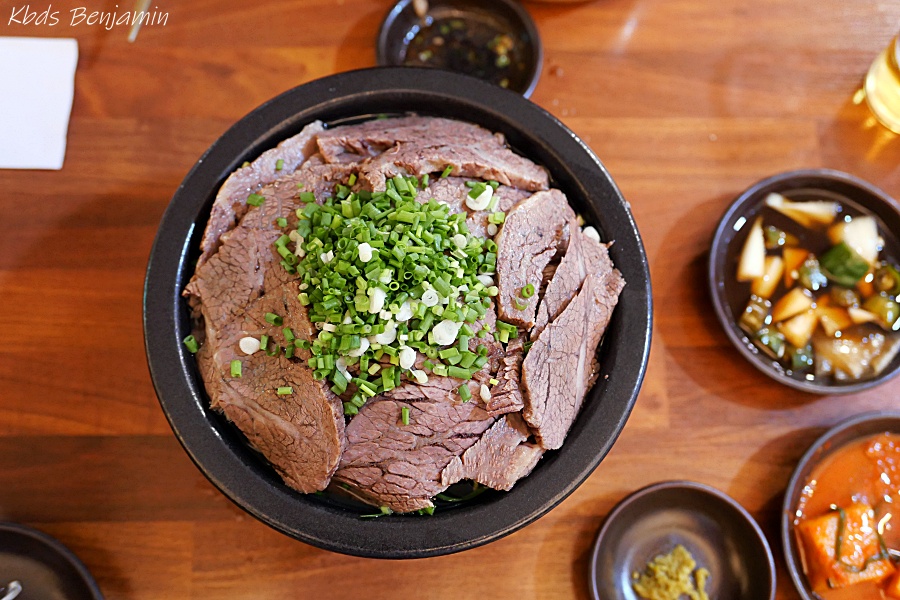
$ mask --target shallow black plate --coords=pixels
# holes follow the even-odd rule
[[[16,600],[102,600],[102,593],[87,569],[75,555],[59,541],[37,530],[15,523],[0,523],[0,586],[5,586],[13,580],[19,581],[22,589]]]
[[[825,383],[806,379],[802,374],[789,372],[776,361],[764,355],[740,328],[737,323],[750,295],[750,284],[737,282],[735,278],[735,270],[749,227],[767,195],[775,191],[793,200],[827,199],[863,208],[879,220],[879,229],[886,237],[900,233],[900,210],[894,200],[885,192],[858,178],[843,172],[825,169],[786,172],[770,177],[755,184],[740,194],[724,214],[715,231],[709,255],[708,282],[716,314],[729,339],[752,365],[778,382],[796,389],[819,394],[843,394],[854,393],[877,385],[897,375],[900,370],[900,355],[876,378],[858,382],[840,383]],[[733,303],[729,292],[738,288],[741,294],[733,294],[744,298],[740,304]]]
[[[775,574],[773,557],[766,538],[749,513],[729,496],[709,486],[687,481],[673,481],[654,484],[636,492],[622,501],[608,516],[597,537],[591,562],[591,590],[595,600],[640,600],[632,588],[632,573],[644,571],[647,564],[657,556],[667,554],[680,544],[692,554],[698,566],[710,570],[710,577],[706,589],[710,598],[737,600],[767,600],[775,597]]]
[[[781,525],[781,536],[787,568],[794,585],[804,600],[820,600],[819,596],[812,591],[804,573],[797,538],[794,531],[795,512],[804,488],[807,484],[814,469],[833,452],[857,440],[887,432],[900,434],[900,412],[883,411],[866,413],[848,419],[833,427],[815,441],[800,460],[787,487],[782,506]]]
[[[526,67],[521,77],[511,83],[510,88],[528,98],[535,88],[540,76],[543,60],[543,48],[538,29],[527,11],[518,0],[494,0],[487,2],[480,0],[429,0],[429,17],[434,18],[466,18],[491,25],[494,29],[507,32],[522,45],[524,62]],[[382,66],[400,66],[404,64],[409,43],[422,27],[422,20],[415,13],[411,0],[400,0],[388,12],[380,28],[376,46],[377,63]]]
[[[145,284],[144,307],[145,344],[152,378],[162,407],[178,439],[204,474],[228,497],[255,517],[288,535],[317,546],[344,553],[376,557],[419,557],[450,553],[483,544],[513,532],[551,510],[587,478],[610,449],[629,416],[644,375],[651,337],[651,291],[646,256],[628,205],[595,155],[570,131],[549,114],[514,93],[473,78],[432,69],[388,68],[349,72],[308,83],[271,100],[235,124],[201,158],[178,189],[163,218],[152,250]],[[245,160],[251,160],[316,119],[331,123],[364,116],[407,111],[467,120],[503,133],[514,148],[549,169],[556,185],[566,192],[574,207],[609,240],[615,240],[610,256],[627,281],[601,350],[601,373],[561,451],[546,454],[534,472],[508,493],[487,493],[466,505],[438,511],[433,517],[397,516],[361,520],[358,512],[317,495],[303,496],[286,487],[272,468],[250,449],[234,427],[211,410],[193,359],[180,342],[190,331],[189,313],[181,296],[216,192],[226,177]]]

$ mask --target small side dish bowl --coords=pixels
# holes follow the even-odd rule
[[[0,586],[6,586],[12,579],[21,583],[22,593],[21,599],[102,600],[103,596],[97,584],[84,564],[72,552],[56,539],[40,531],[20,524],[5,522],[0,525]]]
[[[899,247],[895,238],[900,229],[900,210],[894,200],[885,192],[854,176],[834,170],[818,169],[787,172],[764,179],[742,192],[726,210],[715,231],[708,259],[708,284],[716,315],[730,341],[753,366],[780,383],[802,391],[820,394],[849,394],[873,387],[895,376],[900,370],[900,354],[893,357],[877,376],[853,381],[839,381],[832,377],[815,378],[810,372],[792,371],[789,367],[761,351],[739,325],[751,294],[751,282],[737,282],[736,275],[744,244],[757,217],[763,214],[775,215],[776,211],[764,205],[769,194],[779,194],[789,201],[799,202],[820,200],[839,203],[842,207],[875,217],[879,234],[886,239],[885,247],[892,246],[895,260]],[[791,224],[791,219],[778,213],[781,223]],[[784,283],[778,283],[778,290],[783,289]],[[818,235],[825,237],[824,229]]]
[[[808,486],[816,484],[810,481],[814,472],[838,451],[857,441],[861,441],[868,437],[884,433],[896,434],[900,438],[900,412],[885,412],[866,413],[848,419],[830,429],[816,440],[799,461],[788,484],[782,505],[781,524],[781,536],[787,568],[793,583],[803,600],[819,600],[820,596],[813,592],[804,571],[803,561],[795,526],[798,517],[798,506]],[[848,479],[855,476],[851,474],[847,474]]]
[[[588,477],[611,448],[636,401],[647,364],[652,327],[652,299],[647,258],[628,205],[605,168],[587,146],[555,118],[517,94],[468,76],[431,69],[377,68],[343,73],[304,84],[267,102],[236,123],[197,162],[175,194],[162,219],[148,264],[144,298],[145,346],[153,384],[174,433],[197,466],[222,493],[259,520],[296,539],[337,552],[380,558],[416,558],[457,552],[493,541],[530,523],[556,506]],[[389,515],[376,519],[361,519],[361,510],[338,502],[330,495],[301,494],[287,487],[280,476],[221,413],[212,410],[195,360],[181,342],[191,331],[190,310],[181,293],[191,276],[213,200],[221,184],[238,166],[299,132],[306,125],[318,119],[329,125],[355,120],[408,113],[464,120],[503,134],[512,149],[548,168],[554,186],[564,189],[574,209],[597,228],[604,240],[615,240],[609,255],[627,281],[600,349],[600,373],[561,449],[547,453],[531,474],[507,493],[488,492],[432,516]]]
[[[376,49],[378,66],[427,66],[437,60],[442,62],[441,68],[477,76],[484,79],[506,79],[506,87],[528,98],[537,84],[541,71],[543,59],[542,43],[536,25],[525,8],[516,0],[495,0],[489,3],[476,0],[428,0],[428,14],[424,17],[417,16],[412,0],[400,0],[390,9],[379,30]],[[507,36],[500,45],[492,35]],[[428,44],[424,37],[434,33],[433,44]],[[422,58],[412,56],[409,52],[423,52]],[[428,48],[418,49],[419,42],[425,42]],[[442,27],[445,32],[432,30]],[[464,24],[457,29],[456,23]]]
[[[697,567],[707,569],[710,574],[706,590],[710,598],[727,598],[733,600],[772,600],[775,596],[775,572],[773,556],[766,538],[750,514],[737,502],[719,490],[699,483],[684,481],[669,481],[651,485],[632,494],[619,503],[608,516],[599,532],[591,559],[590,585],[594,600],[639,600],[632,586],[634,573],[641,573],[655,557],[669,553],[678,545],[684,546],[696,560]]]

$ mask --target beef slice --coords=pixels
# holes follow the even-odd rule
[[[554,189],[544,192],[538,192],[513,207],[496,237],[497,249],[498,314],[502,321],[527,329],[533,328],[539,297],[535,295],[527,299],[522,296],[522,289],[527,285],[532,285],[538,291],[543,277],[543,270],[553,257],[564,248],[569,236],[569,223],[574,222],[575,216],[562,192]]]

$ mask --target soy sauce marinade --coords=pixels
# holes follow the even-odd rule
[[[408,45],[404,61],[404,65],[434,67],[475,76],[506,88],[521,89],[525,87],[526,69],[523,42],[491,20],[474,17],[439,17],[433,19],[418,31]]]
[[[806,227],[790,217],[768,206],[763,201],[747,214],[747,221],[729,245],[726,258],[726,299],[736,323],[742,331],[746,343],[760,351],[761,355],[771,358],[773,367],[795,379],[825,384],[851,383],[876,376],[871,374],[857,378],[837,378],[832,374],[816,375],[815,353],[810,353],[808,365],[798,366],[787,357],[775,358],[761,342],[739,324],[751,298],[751,283],[736,281],[736,270],[748,232],[757,217],[761,215],[764,229],[772,227],[796,238],[791,244],[809,251],[818,260],[837,244],[828,237],[829,226]],[[816,190],[799,190],[790,193],[789,200],[799,202],[825,200],[837,203],[841,206],[834,223],[863,216],[874,217],[878,225],[878,235],[885,241],[878,255],[878,261],[897,266],[900,253],[900,245],[892,234],[874,214],[842,196]],[[884,335],[891,345],[898,337],[889,327],[870,323],[852,325],[844,329],[835,337],[847,340],[863,340],[875,335]],[[795,282],[788,288],[782,276],[770,298],[772,306],[799,284]],[[841,287],[823,277],[823,286],[811,293],[818,302]],[[821,341],[824,334],[822,324],[817,324],[813,339]],[[783,250],[779,248],[767,248],[767,256],[780,255]],[[770,331],[777,331],[776,325],[770,321]],[[860,309],[865,301],[865,297],[860,297]],[[891,301],[896,299],[895,295],[889,295]],[[832,298],[825,298],[825,302],[830,303]]]

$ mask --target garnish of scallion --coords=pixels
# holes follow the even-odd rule
[[[183,343],[188,351],[193,354],[197,353],[199,349],[199,345],[196,339],[193,335],[189,335],[183,339]]]
[[[335,194],[318,202],[311,192],[298,192],[303,205],[296,211],[296,230],[274,242],[285,269],[298,277],[298,296],[318,334],[311,342],[308,362],[315,379],[330,381],[334,393],[344,395],[344,414],[356,414],[369,398],[399,386],[404,379],[421,383],[429,377],[414,361],[417,352],[429,358],[432,373],[468,380],[488,361],[485,355],[469,349],[469,343],[478,340],[471,325],[485,315],[498,288],[481,283],[477,275],[496,273],[496,243],[470,233],[466,224],[466,212],[451,214],[448,206],[433,199],[421,203],[416,196],[424,183],[414,177],[397,176],[387,180],[385,192],[352,191],[349,185],[337,185]],[[280,327],[289,318],[267,313],[265,321]],[[501,333],[506,341],[518,330],[508,324]],[[476,182],[476,189],[490,190],[492,186]],[[285,339],[291,343],[291,328],[284,328]],[[461,397],[469,391],[464,384],[460,389]],[[449,166],[441,175],[449,175],[452,170]],[[454,352],[440,355],[450,347]]]

